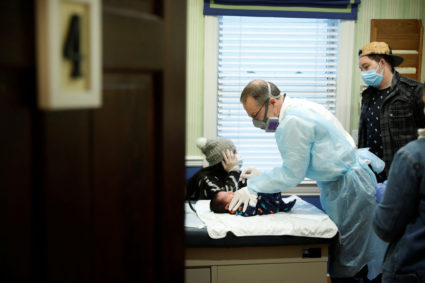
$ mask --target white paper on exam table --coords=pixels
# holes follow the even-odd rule
[[[188,203],[186,201],[185,206],[185,227],[198,228],[200,229],[205,227],[206,226],[200,219],[197,215],[190,207]],[[209,206],[209,202],[208,200],[208,204]],[[194,203],[193,206],[195,205]]]
[[[296,203],[290,212],[282,212],[274,214],[246,217],[229,214],[217,214],[210,211],[209,206],[209,200],[201,200],[196,203],[195,208],[199,217],[206,226],[209,236],[215,239],[224,238],[229,231],[238,236],[254,236],[281,235],[322,238],[331,238],[337,234],[338,230],[334,222],[330,219],[328,215],[313,205],[303,200],[297,196],[293,195],[284,200],[289,201],[296,198]]]

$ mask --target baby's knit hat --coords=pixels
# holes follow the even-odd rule
[[[204,155],[205,155],[206,159],[210,166],[215,165],[223,160],[222,152],[228,149],[233,153],[236,149],[232,141],[225,139],[220,138],[214,139],[209,139],[202,137],[197,139],[197,145]]]

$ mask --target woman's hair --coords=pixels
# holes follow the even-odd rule
[[[225,201],[221,200],[221,202],[218,197],[218,193],[216,193],[213,197],[210,202],[210,210],[216,213],[226,213],[228,212],[225,207],[226,207],[226,205]]]

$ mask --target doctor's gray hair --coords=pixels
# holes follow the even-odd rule
[[[240,97],[240,102],[244,104],[247,100],[248,96],[249,96],[253,97],[256,102],[260,105],[264,104],[269,96],[269,92],[267,82],[263,80],[255,80],[248,83],[248,84],[243,90]],[[272,82],[268,82],[270,86],[271,97],[278,99],[280,98],[280,91],[278,87],[273,83]]]

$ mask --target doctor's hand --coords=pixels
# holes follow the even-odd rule
[[[251,195],[247,188],[248,187],[243,187],[235,192],[232,200],[229,206],[229,210],[232,211],[236,211],[243,203],[243,212],[245,212],[248,206],[250,199]]]
[[[222,152],[223,158],[222,164],[224,169],[228,172],[232,171],[236,171],[239,170],[238,160],[235,154],[229,150],[227,150]]]
[[[240,180],[249,179],[254,177],[262,175],[261,174],[261,172],[259,171],[254,167],[243,168],[241,175],[240,176]]]

